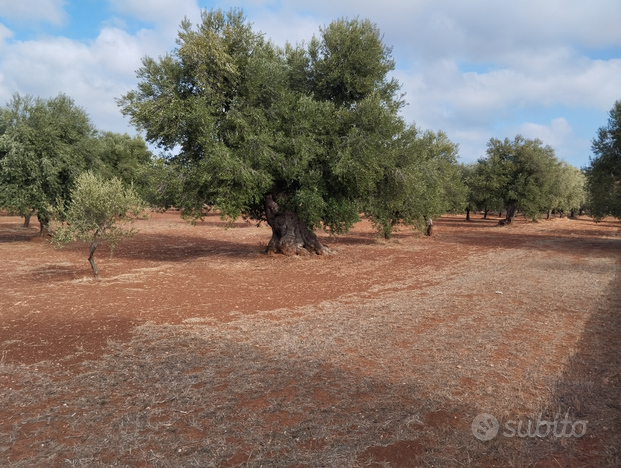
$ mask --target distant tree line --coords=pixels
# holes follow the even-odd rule
[[[475,210],[482,211],[485,218],[490,211],[506,211],[504,223],[511,223],[517,210],[533,220],[543,216],[550,218],[552,212],[573,217],[577,214],[588,213],[597,222],[607,216],[613,216],[621,220],[621,101],[616,101],[610,112],[607,125],[600,128],[592,144],[593,155],[588,166],[580,170],[556,158],[553,149],[538,140],[529,140],[517,135],[513,141],[491,139],[485,156],[475,163],[463,167],[463,179],[468,188],[466,211]]]
[[[471,210],[483,211],[485,218],[490,211],[505,211],[506,215],[503,223],[508,224],[512,222],[518,210],[531,219],[535,220],[545,215],[548,219],[553,211],[573,217],[578,211],[585,208],[587,196],[585,189],[585,177],[582,171],[556,158],[554,150],[537,139],[530,140],[518,135],[512,142],[508,138],[503,141],[493,138],[489,141],[486,155],[475,163],[464,167],[464,180],[468,188],[467,213]]]
[[[0,207],[25,217],[27,226],[31,216],[37,216],[41,224],[41,231],[47,231],[53,212],[66,208],[71,199],[71,192],[79,175],[86,171],[90,171],[105,179],[118,178],[125,184],[139,186],[141,182],[141,174],[151,161],[152,155],[141,137],[96,130],[85,111],[77,106],[71,98],[63,94],[54,98],[46,99],[16,94],[0,111]]]

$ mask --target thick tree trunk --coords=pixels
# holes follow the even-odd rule
[[[470,221],[470,208],[466,208],[466,221]]]
[[[500,220],[498,223],[499,226],[503,226],[511,224],[514,218],[516,211],[516,203],[515,201],[511,201],[507,203],[506,208],[506,215],[505,219]]]
[[[32,211],[24,216],[24,222],[23,227],[25,228],[29,228],[30,222],[32,216],[36,210],[33,209]]]
[[[38,219],[40,224],[40,230],[39,235],[43,237],[45,233],[49,234],[50,230],[49,226],[50,220],[49,216],[45,213],[38,213],[37,216]]]
[[[506,206],[506,216],[505,220],[507,224],[513,223],[512,222],[515,216],[516,210],[516,205],[515,201],[510,201]]]
[[[483,219],[487,219],[487,216],[489,209],[485,209],[484,211],[484,215]]]
[[[277,253],[281,253],[288,256],[299,255],[308,255],[314,253],[318,255],[329,255],[334,253],[327,247],[321,244],[317,239],[316,235],[308,229],[305,222],[294,212],[290,210],[285,210],[281,212],[275,197],[271,194],[266,197],[265,204],[265,211],[268,224],[272,229],[272,237],[268,245],[266,253],[269,255]]]
[[[575,209],[572,209],[570,212],[570,218],[575,218]]]
[[[551,211],[552,210],[548,209],[547,214],[547,219],[550,219],[551,215]]]
[[[432,236],[433,232],[433,223],[432,218],[430,218],[426,220],[426,230],[425,234],[428,236]]]

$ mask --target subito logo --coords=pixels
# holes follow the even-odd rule
[[[475,437],[482,441],[487,441],[493,439],[497,434],[499,430],[499,425],[498,421],[495,417],[487,413],[483,413],[476,416],[473,421],[471,426],[473,434]]]

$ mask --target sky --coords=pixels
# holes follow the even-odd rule
[[[242,7],[249,21],[276,44],[299,43],[319,34],[319,28],[338,18],[368,18],[378,26],[397,63],[393,74],[401,84],[408,105],[402,111],[404,119],[424,130],[443,130],[460,148],[460,162],[473,162],[484,155],[489,138],[538,138],[553,147],[558,157],[580,168],[587,164],[591,155],[591,142],[599,127],[606,125],[610,108],[621,96],[621,2],[617,0],[537,0],[506,1],[496,0],[347,0],[281,1],[259,0],[218,1],[198,0],[0,0],[0,105],[4,105],[15,92],[48,98],[65,92],[84,108],[99,129],[133,134],[137,133],[120,113],[115,100],[137,86],[136,72],[144,56],[157,57],[173,50],[179,25],[184,16],[196,24],[202,9]]]

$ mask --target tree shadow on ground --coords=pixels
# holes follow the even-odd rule
[[[10,375],[14,386],[0,396],[0,415],[11,417],[11,426],[2,429],[6,436],[0,439],[0,461],[9,468],[48,466],[51,458],[67,462],[86,460],[137,466],[151,459],[151,466],[168,467],[212,466],[219,467],[304,466],[369,467],[454,466],[462,466],[466,459],[472,467],[490,467],[489,447],[474,445],[469,423],[478,411],[473,405],[449,403],[431,395],[424,385],[409,377],[397,382],[390,378],[370,375],[358,365],[345,367],[305,353],[292,353],[305,337],[291,336],[281,345],[289,351],[266,351],[273,333],[257,330],[253,337],[239,335],[229,338],[209,329],[189,331],[179,327],[144,326],[137,330],[131,343],[110,343],[106,355],[98,361],[88,361],[71,376],[50,364],[40,363],[36,370],[0,364],[0,375]],[[492,453],[506,453],[493,447]],[[154,465],[152,453],[159,454]]]
[[[620,227],[621,225],[619,221],[619,220],[605,220],[598,222],[597,225],[608,227]],[[574,221],[584,223],[594,223],[594,222],[593,218],[587,217],[576,217],[572,218],[566,218],[573,222]]]
[[[36,370],[0,364],[0,374],[11,376],[13,387],[2,394],[0,416],[12,420],[0,442],[0,459],[6,467],[48,466],[49,460],[96,460],[136,467],[158,455],[156,467],[214,466],[219,467],[288,467],[293,466],[384,467],[408,468],[414,466],[477,467],[504,466],[548,468],[559,462],[565,467],[614,467],[619,459],[607,457],[616,449],[589,425],[588,434],[598,437],[567,440],[498,437],[487,441],[475,440],[470,424],[480,410],[470,403],[446,400],[430,391],[415,372],[397,379],[367,371],[364,365],[329,359],[323,343],[317,348],[295,329],[289,330],[256,328],[252,332],[241,323],[222,330],[210,327],[141,326],[128,343],[109,343],[106,355],[98,361],[87,361],[70,376],[52,364],[41,363]],[[618,393],[601,395],[594,386],[590,403],[586,397],[578,411],[603,422],[612,431],[620,429],[614,411],[605,409]],[[593,343],[587,339],[575,359],[581,367],[597,364],[610,379],[619,355],[606,355],[605,366],[595,359],[603,357],[602,350],[593,350]],[[575,401],[586,381],[570,367],[566,376],[574,382],[569,394],[566,382],[557,382],[556,400]],[[582,418],[582,413],[570,413],[570,417]]]
[[[139,233],[135,238],[126,241],[119,245],[114,253],[114,257],[126,259],[139,259],[152,261],[175,262],[181,262],[201,258],[212,258],[216,257],[233,258],[245,258],[265,255],[266,246],[270,239],[267,235],[264,240],[256,243],[256,239],[248,242],[217,239],[199,236],[190,236],[184,235]],[[374,245],[376,237],[373,233],[358,233],[332,237],[320,237],[320,241],[327,246],[352,245]],[[73,250],[85,250],[84,244],[80,247],[78,243],[68,247]],[[395,238],[407,237],[412,235],[405,232],[405,234],[395,234]],[[109,251],[104,244],[101,254]],[[284,257],[278,254],[277,258]],[[99,250],[96,255],[100,254]]]
[[[117,246],[112,258],[169,262],[182,262],[198,258],[223,256],[228,257],[245,257],[258,254],[261,248],[258,244],[254,244],[195,236],[166,234],[153,234],[140,232],[133,239],[127,239]],[[85,253],[88,257],[88,243],[74,242],[62,248],[67,251]],[[95,259],[107,256],[110,252],[109,245],[103,244],[95,252]]]
[[[39,237],[39,230],[31,227],[29,228],[25,228],[20,224],[1,223],[0,226],[0,243],[27,242],[35,238]]]
[[[469,232],[452,232],[444,234],[439,228],[436,232],[440,235],[443,242],[475,247],[499,247],[511,249],[523,249],[546,252],[559,252],[569,249],[590,250],[592,254],[606,256],[609,251],[618,252],[621,247],[621,237],[609,238],[602,238],[600,233],[595,232],[591,233],[577,230],[563,228],[563,231],[557,231],[530,233],[510,227],[491,227],[488,236],[483,229],[480,234]],[[505,230],[500,234],[498,230]]]
[[[580,467],[621,467],[621,339],[621,274],[620,257],[617,253],[617,262],[615,266],[615,279],[610,283],[607,295],[592,298],[597,305],[594,313],[587,322],[574,354],[570,358],[562,377],[551,385],[553,393],[552,402],[553,406],[549,409],[549,419],[556,418],[560,421],[565,419],[565,414],[570,423],[564,432],[569,435],[574,428],[574,434],[585,434],[572,440],[558,438],[555,445],[555,451],[533,466],[536,468],[543,468],[555,466]],[[588,421],[583,424],[574,424],[578,421]],[[558,432],[562,431],[560,422]]]

